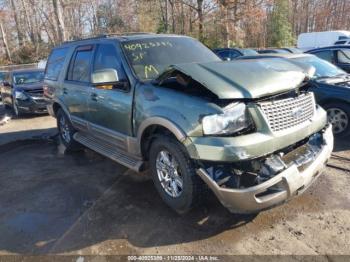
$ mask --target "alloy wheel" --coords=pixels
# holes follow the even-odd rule
[[[62,137],[67,144],[71,141],[70,130],[69,125],[64,116],[61,116],[60,121],[59,119],[60,127],[60,132]]]
[[[158,178],[164,191],[172,198],[178,198],[182,194],[183,188],[183,180],[179,169],[179,165],[177,161],[173,155],[165,150],[163,150],[158,153],[156,160],[156,166]]]
[[[338,108],[331,108],[327,109],[327,114],[329,122],[332,124],[333,128],[333,133],[335,134],[339,134],[343,132],[347,129],[349,122],[349,118],[347,114],[342,109]]]

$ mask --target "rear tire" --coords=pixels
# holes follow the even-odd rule
[[[165,203],[179,214],[185,213],[195,206],[201,204],[205,198],[208,189],[206,185],[196,173],[196,170],[193,162],[189,157],[183,145],[179,143],[176,139],[163,136],[156,137],[151,145],[149,158],[152,177],[155,186],[158,192]]]
[[[339,137],[346,137],[350,135],[350,105],[340,102],[338,103],[333,103],[327,104],[323,107],[326,109],[329,122],[332,123],[334,136]]]
[[[59,137],[61,142],[66,148],[66,150],[71,151],[73,151],[79,149],[79,144],[74,140],[73,136],[76,131],[72,125],[69,119],[65,113],[62,109],[59,109],[56,115],[57,121],[57,125],[59,133]]]

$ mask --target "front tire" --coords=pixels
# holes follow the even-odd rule
[[[199,204],[203,201],[207,188],[205,184],[197,174],[192,160],[188,156],[183,145],[179,143],[176,139],[163,136],[157,136],[151,145],[149,158],[152,177],[155,186],[162,199],[167,205],[180,214],[186,213],[193,207]]]
[[[333,129],[333,132],[336,137],[346,137],[350,135],[350,106],[347,104],[340,102],[338,103],[332,103],[325,105],[324,109],[325,108],[327,112],[327,116],[329,121],[332,125]]]
[[[73,138],[73,136],[76,131],[72,125],[69,119],[65,113],[62,109],[59,109],[56,115],[57,121],[57,125],[60,139],[61,143],[67,148],[65,149],[69,151],[77,149],[79,145]]]

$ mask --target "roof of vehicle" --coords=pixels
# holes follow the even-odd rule
[[[138,33],[133,33],[113,34],[108,34],[102,35],[86,38],[64,42],[60,47],[67,45],[69,45],[82,42],[87,42],[96,40],[107,39],[113,39],[121,42],[142,39],[158,38],[165,37],[183,37],[190,38],[189,36],[172,34],[162,34],[150,33],[136,32]]]
[[[284,48],[280,48],[278,49],[286,50],[292,53],[302,53],[304,52],[300,49],[296,47],[282,47]]]
[[[233,47],[231,48],[217,48],[213,49],[213,52],[217,53],[216,52],[224,51],[228,50],[227,51],[231,50],[240,52],[243,56],[244,53],[246,53],[246,51],[255,51],[255,52],[257,51],[251,48],[237,48]]]
[[[242,59],[251,59],[268,58],[285,58],[290,59],[302,57],[310,57],[315,56],[311,54],[299,53],[272,53],[270,54],[261,54],[253,56],[251,56],[239,57]]]
[[[316,48],[306,51],[307,53],[309,52],[321,50],[334,49],[340,49],[338,48],[346,49],[350,49],[350,45],[332,45],[334,46],[330,46],[324,47]]]
[[[28,69],[20,69],[12,70],[11,73],[19,73],[34,72],[44,72],[44,69],[32,68],[31,69],[27,68]]]
[[[267,49],[261,49],[256,51],[259,53],[289,53],[291,52],[284,48],[269,48]]]

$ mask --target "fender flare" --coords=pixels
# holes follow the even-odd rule
[[[54,101],[53,99],[52,106],[52,110],[54,105],[54,104],[58,104],[59,106],[65,113],[71,122],[71,118],[70,113],[68,109],[60,100],[56,99]],[[56,118],[56,115],[55,116]]]
[[[177,125],[173,122],[163,117],[162,117],[154,116],[156,117],[152,117],[148,118],[142,122],[138,129],[137,136],[137,141],[140,149],[141,148],[142,138],[144,132],[149,126],[154,125],[158,125],[163,127],[167,129],[173,134],[174,134],[177,139],[182,143],[186,140],[187,136],[185,132]]]

